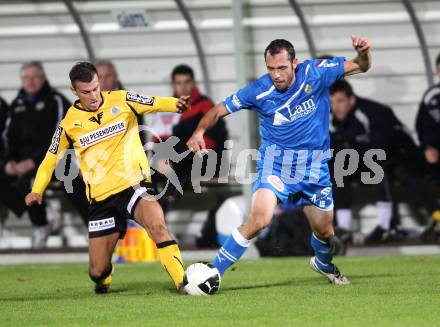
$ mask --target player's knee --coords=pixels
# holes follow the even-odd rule
[[[90,279],[96,283],[99,282],[107,277],[110,273],[111,275],[112,265],[107,266],[91,265],[89,269],[89,275]]]
[[[148,230],[149,234],[154,241],[162,241],[163,238],[168,236],[168,231],[166,226],[164,222],[159,220],[153,220],[148,226]]]
[[[328,240],[332,239],[334,235],[334,231],[332,226],[331,225],[329,226],[320,226],[315,229],[314,232],[318,237],[319,238],[323,240]]]

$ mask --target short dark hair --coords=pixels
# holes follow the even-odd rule
[[[178,75],[190,75],[191,79],[195,80],[194,79],[194,73],[193,69],[189,66],[184,64],[183,64],[176,66],[172,71],[171,75],[171,79],[174,80],[175,76]]]
[[[74,65],[70,71],[69,75],[72,87],[75,87],[75,82],[79,81],[80,82],[84,82],[86,83],[91,82],[97,72],[96,68],[92,63],[88,62],[79,62]]]
[[[275,55],[279,53],[283,50],[286,50],[288,54],[290,62],[291,61],[296,58],[295,57],[295,50],[292,44],[288,41],[284,39],[275,39],[267,46],[264,52],[264,56],[265,60],[268,53],[271,55]]]
[[[102,66],[107,66],[111,68],[116,72],[116,70],[115,66],[111,60],[105,59],[99,59],[99,60],[95,62],[95,67]]]
[[[28,68],[33,67],[39,69],[43,74],[45,77],[45,73],[42,62],[41,61],[33,60],[35,61],[31,61],[25,62],[23,63],[20,70],[22,71]]]
[[[355,95],[352,87],[346,80],[338,80],[330,86],[330,94],[332,95],[337,92],[343,92],[348,97],[354,96]]]
[[[328,53],[324,53],[324,54],[319,55],[314,58],[315,59],[333,59],[334,57],[334,56]]]
[[[436,63],[435,61],[436,64],[436,68],[439,64],[440,66],[440,53],[439,53],[436,59]]]

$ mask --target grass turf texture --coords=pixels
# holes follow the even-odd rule
[[[7,326],[117,326],[320,326],[418,326],[440,326],[440,258],[436,256],[394,256],[390,257],[360,257],[338,258],[337,263],[353,282],[350,286],[336,286],[328,284],[324,278],[308,268],[308,258],[265,259],[254,261],[241,261],[236,264],[234,271],[228,271],[224,276],[220,293],[207,297],[192,297],[175,294],[167,275],[158,264],[116,265],[111,294],[95,295],[88,277],[86,264],[61,264],[0,266],[0,326]]]

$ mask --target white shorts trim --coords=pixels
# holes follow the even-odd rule
[[[143,187],[139,187],[132,196],[127,206],[127,210],[129,214],[132,214],[132,210],[135,203],[138,198],[143,194],[147,192],[147,188]]]

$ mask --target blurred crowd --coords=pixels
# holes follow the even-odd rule
[[[365,243],[373,244],[403,240],[407,236],[405,230],[400,229],[401,223],[397,206],[398,201],[410,202],[415,210],[422,211],[423,220],[418,222],[425,228],[420,236],[423,241],[436,242],[440,240],[440,211],[438,186],[440,182],[440,83],[431,87],[422,95],[414,127],[417,135],[418,142],[389,106],[359,96],[347,80],[339,80],[330,88],[332,117],[331,122],[331,137],[333,156],[345,149],[355,149],[361,156],[370,149],[384,149],[387,155],[386,160],[378,161],[385,173],[382,183],[363,187],[359,170],[344,179],[344,187],[334,187],[336,235],[346,244],[353,242],[353,220],[356,215],[356,205],[365,201],[359,189],[370,188],[368,201],[374,201],[377,211],[377,225],[365,239]],[[59,208],[54,208],[47,199],[41,206],[25,207],[24,196],[30,191],[37,168],[43,159],[56,127],[71,104],[67,98],[51,86],[41,62],[33,61],[22,64],[20,71],[21,88],[10,104],[0,98],[0,205],[21,218],[26,211],[34,227],[33,247],[44,247],[49,236],[59,228],[60,215]],[[203,116],[213,106],[213,102],[206,96],[202,94],[197,86],[192,68],[186,65],[178,65],[170,73],[170,84],[175,96],[189,95],[192,110],[183,114],[165,113],[157,114],[149,127],[155,132],[152,142],[162,142],[174,135],[180,140],[175,147],[179,154],[186,150],[186,142]],[[114,64],[106,59],[96,63],[101,90],[106,91],[123,89]],[[82,179],[79,175],[73,182],[74,192],[61,195],[70,202],[87,226],[87,202]],[[177,163],[164,160],[156,165],[160,173],[172,168],[176,172],[182,185],[189,184],[191,175],[192,155]],[[225,122],[221,120],[205,137],[207,147],[217,152],[220,160],[224,144],[228,137],[228,133]],[[160,203],[166,211],[182,195],[171,184]],[[214,235],[209,230],[218,207],[214,207],[203,229],[207,235]],[[166,173],[153,175],[155,184],[164,183]],[[203,234],[198,242],[202,245],[215,245],[217,240],[203,239]],[[70,165],[76,165],[75,158],[67,157],[66,162]],[[440,78],[440,54],[435,63]],[[57,195],[63,193],[64,187],[59,187]],[[144,124],[143,118],[139,117],[139,125]],[[55,180],[51,188],[58,188]]]
[[[384,177],[379,184],[371,186],[373,195],[370,200],[375,202],[377,211],[377,225],[365,239],[365,243],[370,244],[401,241],[408,233],[400,228],[401,222],[396,204],[399,199],[411,204],[414,210],[422,210],[428,219],[422,219],[421,224],[428,226],[420,236],[422,241],[437,241],[439,237],[437,226],[440,221],[440,211],[438,186],[440,181],[440,163],[439,159],[440,141],[440,83],[431,87],[422,95],[416,119],[415,128],[419,144],[416,143],[408,128],[398,118],[390,107],[376,101],[358,96],[348,81],[339,79],[330,89],[332,115],[330,128],[331,138],[331,147],[334,151],[334,157],[343,149],[356,149],[361,159],[368,149],[384,149],[387,159],[378,161],[384,172]],[[354,202],[363,200],[357,196],[355,189],[361,182],[361,172],[370,170],[361,168],[364,161],[360,160],[361,169],[344,179],[344,186],[338,186],[334,183],[334,192],[335,214],[337,227],[336,232],[341,239],[348,243],[352,242],[352,226]],[[435,61],[437,72],[440,78],[440,54]]]

